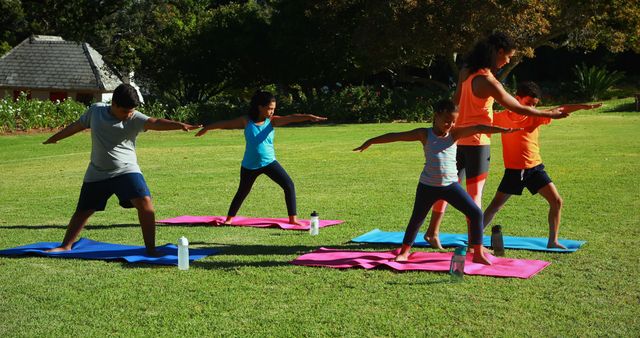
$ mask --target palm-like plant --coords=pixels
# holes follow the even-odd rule
[[[574,68],[574,72],[577,78],[574,82],[577,88],[578,94],[584,97],[595,101],[602,97],[605,92],[624,77],[624,72],[612,71],[608,71],[607,68],[594,66],[589,67],[584,64],[579,66],[577,64]]]

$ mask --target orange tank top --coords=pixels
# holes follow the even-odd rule
[[[482,98],[474,96],[472,89],[472,80],[478,76],[485,76],[493,78],[493,75],[489,69],[484,68],[470,75],[462,84],[459,106],[459,115],[456,126],[463,127],[481,124],[488,125],[492,124],[493,107],[494,97]],[[470,145],[474,146],[490,144],[490,137],[486,134],[476,134],[471,136],[459,139],[457,145]]]

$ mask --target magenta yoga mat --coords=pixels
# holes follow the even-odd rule
[[[378,252],[370,251],[353,251],[325,248],[321,248],[313,252],[303,255],[290,262],[297,265],[337,268],[357,268],[372,269],[378,267],[385,267],[400,271],[425,271],[448,272],[451,259],[453,252],[413,252],[406,262],[393,262],[398,250]],[[465,264],[465,274],[498,277],[507,277],[527,279],[532,277],[549,265],[547,261],[504,258],[487,255],[493,265],[485,265],[472,262],[472,255],[468,253]]]
[[[302,226],[290,224],[288,222],[288,218],[254,218],[250,217],[236,216],[229,226],[240,226],[266,228],[278,228],[286,230],[309,230],[309,220],[299,220],[299,222],[303,224]],[[157,221],[157,223],[168,224],[210,224],[216,226],[226,226],[228,225],[223,223],[227,216],[192,216],[186,215]],[[345,221],[339,220],[323,220],[321,219],[319,223],[319,228],[340,224]]]

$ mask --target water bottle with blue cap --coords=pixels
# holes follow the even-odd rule
[[[467,248],[463,246],[464,247],[457,247],[451,260],[449,272],[454,282],[461,282],[464,277],[464,269],[466,257],[466,252]]]

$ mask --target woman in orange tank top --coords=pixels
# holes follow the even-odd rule
[[[501,84],[494,76],[497,71],[508,63],[516,51],[516,46],[512,39],[503,33],[498,32],[477,43],[465,59],[465,64],[459,75],[458,84],[453,100],[459,107],[458,127],[481,124],[492,125],[493,106],[494,100],[510,111],[523,115],[540,116],[555,118],[564,118],[569,114],[562,112],[562,108],[544,111],[520,104],[515,98],[506,92]],[[484,133],[458,140],[457,163],[459,181],[466,179],[466,190],[480,208],[483,187],[488,174],[490,158],[490,137]],[[434,248],[442,248],[438,237],[440,224],[447,204],[443,201],[438,201],[433,208],[429,227],[424,237]]]

